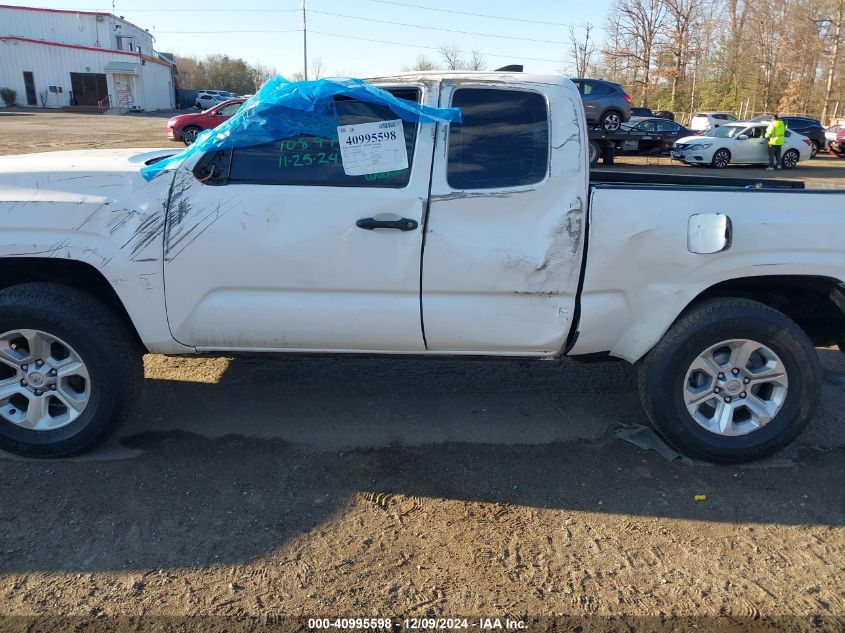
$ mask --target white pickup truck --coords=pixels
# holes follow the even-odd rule
[[[403,123],[409,168],[352,176],[345,173],[335,140],[301,136],[263,145],[200,154],[147,183],[138,169],[171,151],[109,150],[44,153],[0,158],[0,447],[30,456],[65,456],[91,448],[124,418],[141,390],[143,353],[181,354],[296,353],[555,358],[562,356],[615,356],[636,365],[643,407],[656,429],[672,447],[703,460],[733,462],[765,457],[793,440],[813,415],[822,375],[814,346],[842,344],[845,334],[845,193],[774,189],[777,183],[687,179],[671,184],[590,181],[584,111],[575,85],[562,78],[514,73],[419,73],[369,80],[398,97],[433,106],[461,108],[462,123]],[[397,119],[386,107],[348,99],[336,102],[341,125]]]

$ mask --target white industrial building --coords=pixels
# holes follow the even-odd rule
[[[156,110],[173,108],[175,104],[174,78],[176,70],[171,58],[153,50],[153,38],[150,33],[117,16],[108,13],[60,10],[0,5],[0,88],[10,88],[17,93],[17,105],[50,108],[73,107],[84,109]]]

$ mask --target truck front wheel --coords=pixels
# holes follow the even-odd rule
[[[816,407],[821,379],[821,368],[815,348],[797,324],[782,313],[758,302],[741,299],[718,299],[700,304],[681,317],[640,364],[638,380],[641,401],[655,428],[671,446],[692,457],[715,462],[745,462],[768,456],[790,443],[807,425]]]
[[[0,290],[0,448],[22,455],[37,457],[65,456],[85,451],[102,441],[127,415],[140,390],[143,377],[141,354],[133,336],[115,313],[91,295],[72,287],[50,283],[27,283]]]

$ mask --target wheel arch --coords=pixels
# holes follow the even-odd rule
[[[845,283],[836,279],[823,276],[799,275],[771,275],[767,276],[736,278],[718,282],[699,293],[678,316],[675,321],[704,301],[719,298],[743,298],[757,301],[781,312],[798,324],[816,346],[829,346],[845,340]]]
[[[24,283],[39,282],[47,282],[70,286],[89,293],[111,309],[124,323],[140,348],[145,350],[140,334],[115,289],[99,270],[92,265],[82,261],[66,259],[29,257],[25,258],[8,257],[0,259],[0,290]]]
[[[636,293],[639,302],[633,303],[620,293],[597,293],[593,296],[582,296],[582,319],[596,319],[605,327],[594,327],[595,331],[587,330],[587,336],[582,336],[568,353],[576,355],[603,351],[632,363],[640,362],[676,323],[693,309],[710,300],[722,298],[739,298],[753,300],[777,310],[796,322],[816,346],[829,346],[837,344],[845,352],[845,281],[822,275],[797,275],[734,277],[714,282],[698,291],[691,289],[689,296],[681,287],[667,293],[663,286],[659,293],[653,289],[643,289]],[[663,298],[657,307],[653,303],[658,296]],[[609,315],[620,315],[616,319]],[[605,347],[608,340],[613,342]]]

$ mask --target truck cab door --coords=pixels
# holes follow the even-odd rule
[[[171,332],[177,341],[201,350],[423,351],[419,298],[423,211],[427,197],[433,147],[434,125],[402,122],[409,169],[356,176],[345,175],[337,141],[303,135],[263,145],[235,149],[206,157],[219,179],[201,162],[176,174],[167,214],[164,249],[167,311]],[[338,97],[336,104],[341,125],[400,119],[386,107]],[[391,90],[395,96],[436,104],[437,94],[428,93],[421,84]]]
[[[561,352],[572,324],[583,251],[588,180],[585,131],[580,96],[572,82],[512,84],[512,82],[480,81],[442,82],[440,106],[460,107],[463,123],[438,128],[423,259],[422,296],[424,333],[429,350],[453,353],[543,356]]]

